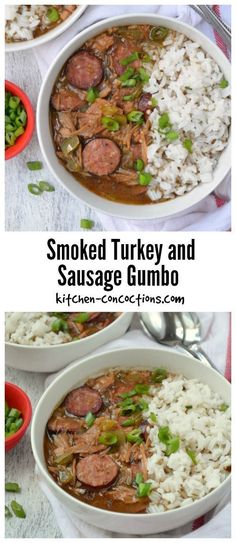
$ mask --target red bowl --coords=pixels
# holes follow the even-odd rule
[[[32,408],[31,403],[29,398],[23,390],[16,385],[7,381],[5,384],[5,399],[8,403],[9,407],[18,409],[22,413],[23,423],[20,429],[16,433],[9,437],[5,438],[5,450],[8,451],[16,446],[19,441],[21,440],[27,429],[30,423],[32,415]]]
[[[27,95],[18,86],[11,82],[5,80],[5,90],[11,92],[15,96],[19,97],[26,111],[27,115],[27,123],[25,128],[25,132],[20,136],[17,139],[13,146],[9,147],[5,150],[5,160],[12,158],[23,151],[23,150],[29,143],[32,137],[35,125],[35,120],[33,108],[31,103]]]

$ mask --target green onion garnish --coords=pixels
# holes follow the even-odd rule
[[[134,62],[134,61],[139,59],[139,53],[137,52],[135,52],[130,55],[120,60],[120,64],[123,66],[129,65],[130,63]]]
[[[116,444],[118,440],[117,436],[114,433],[110,432],[104,432],[98,439],[99,443],[103,444],[108,446]]]
[[[74,322],[82,324],[88,321],[90,315],[88,315],[90,314],[86,312],[82,312],[80,313],[78,314],[80,315],[75,316],[73,320],[74,320]]]
[[[135,423],[135,418],[129,418],[127,419],[121,423],[121,426],[126,427],[133,426]]]
[[[18,492],[16,493],[20,492],[21,489],[18,483],[14,483],[8,482],[9,483],[5,483],[5,491],[12,492]]]
[[[149,496],[151,489],[152,484],[150,483],[144,483],[140,482],[137,491],[137,496],[140,497],[140,498]]]
[[[174,453],[177,452],[180,446],[180,439],[177,437],[172,437],[168,442],[166,446],[166,450],[165,452],[166,456],[169,456]]]
[[[52,23],[56,23],[60,18],[58,10],[55,7],[51,6],[52,7],[49,7],[47,11],[46,16],[49,20]]]
[[[139,72],[140,79],[143,83],[147,83],[149,81],[150,77],[146,71],[143,67],[140,67],[138,70],[138,74]]]
[[[94,221],[89,219],[81,219],[80,222],[80,227],[86,229],[92,229],[94,225]]]
[[[28,169],[31,170],[38,170],[42,169],[42,163],[39,161],[31,161],[26,163]]]
[[[5,505],[5,518],[11,518],[13,516],[8,506]]]
[[[118,131],[120,127],[119,122],[115,120],[110,117],[106,116],[105,116],[101,118],[101,121],[104,127],[106,127],[107,130],[112,131]]]
[[[55,333],[59,333],[60,331],[67,332],[68,330],[68,326],[66,321],[60,318],[58,318],[54,320],[51,325],[51,330]]]
[[[9,92],[5,92],[5,147],[7,148],[14,145],[18,137],[22,135],[25,131],[25,127],[27,122],[27,114],[25,109],[23,105],[18,96],[14,96]]]
[[[162,426],[164,427],[160,427],[158,433],[158,437],[161,443],[167,445],[167,444],[171,438],[172,437],[168,426]]]
[[[55,191],[55,187],[51,184],[47,182],[43,181],[39,181],[38,183],[39,187],[43,193],[44,191],[48,192],[53,192]]]
[[[226,403],[222,403],[219,407],[219,411],[224,412],[229,408],[229,404],[228,406]]]
[[[150,413],[150,418],[153,423],[157,423],[157,417],[154,413]]]
[[[138,486],[141,482],[142,484],[144,480],[143,474],[140,472],[139,471],[136,475],[135,480],[135,482]]]
[[[166,139],[171,142],[172,141],[174,141],[178,139],[179,137],[179,136],[178,132],[170,130],[166,135]]]
[[[224,88],[228,87],[229,84],[227,80],[226,79],[222,79],[219,85],[220,87],[220,88],[224,89]]]
[[[196,456],[196,452],[190,449],[186,448],[186,452],[192,461],[192,462],[195,466],[197,463]]]
[[[139,184],[142,185],[149,185],[149,183],[150,183],[152,179],[152,175],[150,173],[146,172],[140,172],[139,175]]]
[[[145,394],[149,392],[149,387],[150,389],[149,385],[143,384],[136,384],[134,389],[137,394]]]
[[[88,412],[85,418],[85,421],[88,428],[92,427],[96,418],[90,411],[89,414]]]
[[[183,142],[183,146],[191,155],[192,151],[192,147],[193,143],[191,139],[185,139]]]
[[[137,159],[135,163],[134,164],[135,170],[141,172],[144,168],[145,164],[144,166],[144,163],[142,159]]]
[[[128,442],[133,443],[139,444],[143,442],[143,439],[141,437],[141,430],[139,429],[135,429],[125,435]]]
[[[165,379],[168,377],[168,373],[166,369],[162,368],[157,368],[152,374],[152,381],[155,383],[160,383]]]
[[[154,41],[163,41],[167,36],[169,32],[169,29],[161,26],[159,27],[153,27],[150,32],[150,38]]]
[[[28,183],[28,189],[31,194],[36,195],[40,195],[42,194],[42,190],[40,188],[37,184],[30,183],[29,185]]]
[[[135,110],[134,110],[129,113],[128,113],[127,117],[129,121],[135,123],[139,124],[143,124],[144,121],[143,116],[144,115],[143,112]]]
[[[128,67],[130,68],[127,68],[123,74],[119,77],[119,79],[121,82],[125,82],[130,79],[133,75],[134,73],[134,69],[132,67]]]
[[[14,500],[11,503],[11,507],[13,512],[16,517],[21,518],[26,518],[26,514],[23,508],[19,503]]]
[[[130,79],[129,79],[122,83],[122,87],[135,87],[137,82],[136,79],[132,78]]]
[[[154,107],[157,105],[158,101],[155,97],[152,97],[151,101],[151,105]]]
[[[158,121],[159,129],[163,130],[171,126],[170,122],[169,115],[168,113],[163,113],[165,114],[162,114]]]
[[[89,88],[86,95],[86,99],[88,103],[92,104],[96,99],[99,95],[99,93],[98,89],[97,89],[93,87]]]

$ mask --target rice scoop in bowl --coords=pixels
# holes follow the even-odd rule
[[[197,361],[189,365],[189,358],[174,352],[155,349],[127,349],[92,357],[65,371],[48,389],[40,401],[35,414],[32,431],[33,451],[42,475],[61,502],[85,521],[101,527],[123,533],[148,534],[173,529],[193,519],[214,507],[229,488],[230,454],[230,411],[229,404],[230,386],[225,379],[208,367],[200,367]],[[43,424],[38,437],[37,426],[40,417]]]
[[[97,24],[83,32],[64,49],[51,68],[41,91],[38,111],[40,143],[50,166],[68,189],[91,205],[115,215],[137,218],[151,218],[165,216],[182,210],[191,205],[213,190],[227,172],[228,163],[222,156],[228,154],[230,116],[229,84],[230,70],[229,62],[213,43],[195,29],[177,21],[166,18],[134,15],[115,18]],[[54,150],[51,137],[45,140],[46,132],[50,134],[48,119],[42,117],[45,101],[50,102],[50,124],[53,136]],[[158,202],[163,205],[150,205]]]

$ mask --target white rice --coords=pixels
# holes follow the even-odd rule
[[[223,402],[219,395],[211,390],[208,385],[201,383],[194,379],[187,379],[181,375],[171,376],[163,381],[160,388],[151,387],[152,398],[144,415],[152,426],[149,433],[152,454],[148,460],[148,470],[149,480],[152,484],[148,512],[160,512],[185,506],[204,496],[216,488],[226,479],[229,474],[226,470],[231,464],[230,459],[230,438],[231,433],[230,410],[229,406],[224,412],[218,409]],[[159,427],[168,426],[172,436],[180,438],[180,446],[177,452],[173,453],[169,456],[165,455],[166,445],[160,442],[158,435]],[[185,449],[195,451],[197,464],[195,466]],[[151,412],[157,416],[157,422],[153,423],[150,417]],[[193,406],[187,410],[186,406]]]
[[[28,41],[34,39],[34,32],[38,26],[44,29],[50,24],[50,22],[46,15],[49,5],[9,5],[5,7],[5,17],[6,21],[5,26],[5,31],[6,41]]]
[[[148,147],[148,164],[145,170],[151,173],[153,177],[148,189],[147,194],[151,200],[170,199],[190,191],[200,183],[210,183],[213,178],[213,171],[223,150],[226,146],[229,137],[230,115],[230,85],[222,90],[219,85],[224,76],[216,62],[196,43],[192,41],[182,34],[170,31],[161,48],[146,51],[156,61],[153,67],[146,63],[145,68],[149,71],[150,79],[143,89],[157,99],[157,105],[150,114],[152,143]],[[165,136],[159,133],[158,120],[163,113],[168,113],[171,124],[171,130],[177,131],[179,136],[177,140],[169,143]],[[193,143],[191,154],[183,146],[184,139],[190,139]]]
[[[5,328],[5,340],[11,343],[23,345],[43,346],[60,344],[72,341],[72,339],[70,335],[61,331],[56,333],[51,330],[51,326],[56,317],[52,317],[47,313],[13,312],[6,313]]]

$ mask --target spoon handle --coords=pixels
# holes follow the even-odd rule
[[[219,373],[220,373],[218,369],[212,361],[208,356],[203,349],[196,344],[194,344],[190,347],[188,348],[188,352],[191,354],[196,358],[202,362],[205,363],[209,364],[213,369]]]

